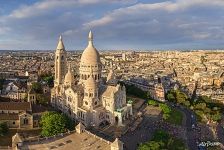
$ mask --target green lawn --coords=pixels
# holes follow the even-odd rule
[[[174,124],[178,125],[182,125],[183,115],[179,110],[172,109],[172,110],[167,120],[168,122]]]

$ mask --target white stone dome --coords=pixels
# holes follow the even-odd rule
[[[85,86],[88,88],[93,88],[93,90],[96,86],[96,83],[92,75],[90,75],[90,76],[85,82]]]
[[[64,81],[65,84],[72,84],[74,81],[74,76],[73,76],[71,71],[70,64],[68,70],[68,71],[65,76]]]
[[[81,58],[81,62],[80,60],[81,64],[96,66],[95,65],[100,63],[100,58],[99,54],[97,50],[94,46],[93,43],[93,35],[91,31],[89,33],[89,41],[88,45],[84,51],[83,52]]]

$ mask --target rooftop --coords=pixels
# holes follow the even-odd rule
[[[30,111],[31,109],[31,104],[28,102],[0,102],[0,110],[21,110]]]

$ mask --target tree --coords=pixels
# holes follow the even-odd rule
[[[49,76],[47,76],[43,77],[43,81],[45,81],[49,86],[53,86],[54,77],[51,75]]]
[[[169,138],[170,136],[166,131],[160,130],[156,130],[153,136],[153,140],[156,141],[163,141]]]
[[[199,103],[197,104],[196,104],[194,108],[200,110],[204,110],[206,107],[206,103]]]
[[[40,83],[36,82],[34,82],[33,84],[32,82],[32,87],[31,87],[36,93],[41,94],[42,94],[42,87]]]
[[[173,137],[165,131],[161,130],[156,130],[153,135],[153,137],[151,141],[141,144],[140,145],[138,148],[138,150],[169,150],[185,150],[186,148],[184,142],[180,139],[175,138]]]
[[[171,112],[171,108],[166,104],[159,104],[159,107],[162,109],[163,113],[168,114]]]
[[[58,112],[46,112],[41,116],[41,120],[40,122],[42,130],[41,133],[42,136],[51,136],[56,135],[60,133],[64,133],[67,129],[71,129],[72,125],[74,125],[73,123],[66,115],[57,113]]]
[[[220,121],[222,116],[221,115],[219,112],[218,113],[211,115],[211,119],[214,121]]]
[[[6,122],[2,122],[1,124],[0,122],[0,136],[1,136],[5,135],[8,131],[8,127]]]
[[[154,100],[148,100],[147,104],[149,105],[156,106],[158,103]]]
[[[48,102],[48,100],[46,96],[42,94],[37,94],[37,100],[39,104],[47,104]]]
[[[185,93],[178,91],[176,91],[176,99],[177,103],[183,104],[187,99],[187,97]]]
[[[183,104],[187,107],[191,106],[190,105],[190,102],[189,101],[185,101]]]
[[[167,96],[167,100],[172,102],[176,102],[175,95],[174,97],[173,93],[168,93]]]
[[[197,102],[199,103],[200,102],[204,102],[208,103],[212,101],[211,98],[210,98],[207,96],[199,96]]]
[[[138,150],[159,150],[163,147],[164,147],[165,144],[163,142],[159,141],[150,141],[144,144],[140,144],[140,147],[139,145]]]
[[[185,145],[182,140],[172,137],[170,138],[169,138],[167,146],[167,148],[171,150],[171,149],[174,150],[186,150]]]
[[[173,89],[169,91],[168,92],[166,96],[167,100],[175,103],[184,104],[188,99],[187,95],[183,92],[182,92],[179,90],[173,90]],[[188,105],[187,103],[186,107]]]

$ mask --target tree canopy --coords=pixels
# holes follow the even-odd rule
[[[57,135],[57,134],[66,132],[66,130],[72,130],[74,125],[74,124],[70,118],[64,114],[62,114],[55,112],[46,112],[41,116],[41,120],[40,122],[42,130],[41,133],[42,136],[50,136]]]
[[[40,83],[38,82],[34,82],[33,84],[32,82],[32,87],[31,88],[37,93],[42,94],[42,87]]]
[[[186,104],[189,105],[185,102],[189,100],[186,94],[182,92],[179,90],[173,90],[173,89],[169,91],[168,92],[166,96],[166,99],[169,101],[176,103],[182,104]]]
[[[138,148],[138,150],[159,150],[163,149],[172,150],[186,150],[186,147],[183,141],[179,139],[172,136],[165,131],[161,130],[156,130],[153,135],[153,137],[151,141],[141,144],[140,145]]]
[[[150,98],[150,96],[149,92],[144,91],[141,89],[133,85],[129,85],[124,83],[125,82],[120,82],[120,84],[125,86],[126,88],[126,90],[127,94],[131,95],[144,99]]]

